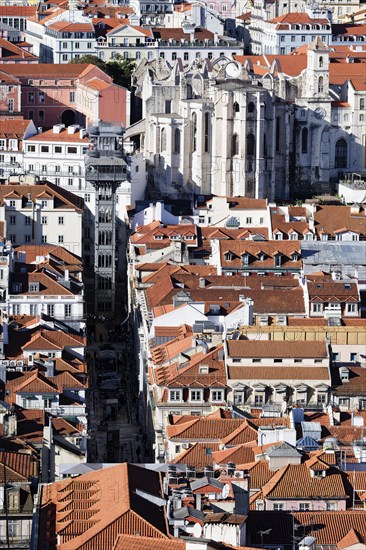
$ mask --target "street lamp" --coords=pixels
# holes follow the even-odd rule
[[[263,536],[265,535],[269,535],[271,533],[272,529],[271,528],[263,531],[258,531],[259,536],[260,534],[261,540],[261,548],[264,548],[263,541]]]

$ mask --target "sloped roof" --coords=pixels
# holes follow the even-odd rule
[[[40,531],[45,535],[39,542],[38,550],[49,548],[56,535],[63,550],[99,550],[103,548],[112,548],[117,537],[122,534],[133,535],[138,531],[140,535],[167,540],[165,519],[163,510],[156,505],[136,494],[137,488],[156,497],[162,497],[159,473],[125,463],[116,466],[95,471],[82,475],[74,479],[69,479],[44,486],[42,493],[40,520]]]

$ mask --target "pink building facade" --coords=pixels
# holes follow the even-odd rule
[[[20,110],[24,118],[33,120],[37,127],[50,128],[56,124],[63,123],[67,126],[71,124],[78,124],[82,126],[87,126],[99,120],[121,123],[125,126],[129,124],[130,116],[130,94],[128,90],[113,83],[113,79],[96,66],[79,64],[39,64],[30,66],[15,64],[9,64],[1,68],[9,80],[14,79],[20,83],[21,95],[16,95],[15,90],[6,93],[0,108],[2,117],[8,118],[12,113],[8,106],[8,100],[17,98],[18,103],[12,107],[15,113],[21,100]]]

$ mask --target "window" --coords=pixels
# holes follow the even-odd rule
[[[42,216],[41,219],[41,223],[42,225],[46,225],[48,221],[47,218],[47,216]]]
[[[47,243],[47,236],[46,235],[42,235],[42,243]]]
[[[13,112],[14,110],[14,99],[8,99],[8,110],[9,112]]]
[[[344,368],[340,370],[340,377],[342,381],[349,381],[349,370],[346,368]]]
[[[237,134],[235,133],[232,137],[232,148],[231,146],[232,152],[232,156],[238,155],[239,153],[239,139]]]
[[[358,353],[354,352],[351,352],[350,355],[350,361],[352,362],[356,362],[358,358]]]
[[[233,112],[235,116],[235,113],[239,113],[240,111],[240,107],[238,103],[236,102],[234,102],[233,107]]]
[[[59,244],[63,244],[64,242],[64,237],[63,235],[59,235],[58,238],[58,242]]]
[[[52,398],[43,398],[44,406],[45,410],[46,408],[48,409],[52,407]]]
[[[321,393],[317,395],[317,403],[318,405],[322,405],[327,403],[327,394],[325,393]]]
[[[67,61],[68,59],[68,55],[66,54],[62,54],[62,59],[63,61]]]
[[[248,105],[247,110],[249,114],[253,114],[255,111],[255,106],[253,102],[250,102]]]
[[[167,150],[167,133],[165,128],[162,128],[161,133],[161,152],[163,152]]]
[[[63,225],[64,223],[64,218],[63,216],[59,216],[58,219],[58,224]]]
[[[353,303],[347,303],[347,313],[356,313],[357,311],[357,304]]]
[[[35,152],[36,148],[35,145],[28,145],[27,147],[27,151],[30,152]]]
[[[64,314],[65,318],[71,317],[71,304],[65,304],[64,307]]]
[[[189,54],[188,52],[184,52],[184,53],[183,57],[184,61],[188,61],[189,59]]]
[[[300,503],[299,506],[299,511],[309,511],[310,509],[310,503],[308,502],[304,502],[306,503]]]
[[[335,167],[338,168],[346,168],[347,166],[347,156],[348,150],[347,143],[345,139],[341,138],[336,142],[335,151]]]
[[[27,216],[25,218],[25,225],[30,225],[31,223],[31,218]]]
[[[305,154],[308,152],[308,128],[304,127],[302,131],[301,147],[301,151],[304,155]]]
[[[179,390],[170,390],[169,393],[169,400],[172,401],[180,401],[181,399],[181,391]]]
[[[210,142],[209,138],[210,134],[210,115],[207,111],[204,116],[204,152],[209,152],[210,146]]]
[[[274,503],[273,510],[276,511],[283,511],[284,509],[284,504],[282,503]]]
[[[16,223],[16,217],[15,215],[11,215],[9,219],[10,219],[10,223],[11,225],[15,225]]]
[[[9,200],[9,206],[11,207],[15,207],[16,205],[16,201],[14,200]]]
[[[202,401],[202,390],[192,390],[191,389],[190,394],[191,401]]]
[[[34,92],[28,92],[28,103],[34,103],[35,96]]]
[[[28,113],[28,118],[31,120],[35,119],[34,118],[34,112],[33,110],[29,110]]]
[[[255,156],[255,139],[253,133],[249,133],[247,137],[247,156]]]
[[[73,184],[73,178],[68,178],[68,185],[72,186]]]
[[[264,398],[263,394],[256,394],[254,400],[254,402],[255,406],[259,406],[263,404],[264,402]]]
[[[48,304],[47,307],[47,315],[53,317],[54,315],[54,305],[52,304]]]
[[[62,48],[65,49],[67,49],[68,45],[68,43],[67,42],[63,42],[62,44]]]
[[[280,148],[280,134],[281,128],[280,119],[279,115],[276,119],[276,139],[275,137],[276,152],[279,152]]]
[[[212,390],[212,401],[215,402],[222,402],[223,400],[223,390]]]
[[[76,154],[77,152],[77,147],[67,147],[67,153],[70,154]]]
[[[43,145],[41,145],[41,152],[48,153],[49,151],[49,146]]]
[[[326,510],[330,511],[334,511],[337,510],[337,503],[333,502],[327,502],[326,505]]]
[[[174,132],[174,153],[178,154],[179,152],[180,154],[180,131],[177,127]]]
[[[74,45],[75,49],[80,49],[80,43],[79,42],[75,42]]]
[[[85,202],[90,202],[91,198],[91,195],[88,193],[86,193],[84,197]]]
[[[19,537],[20,535],[20,525],[19,520],[15,519],[9,519],[8,522],[8,527],[9,539],[15,539]]]
[[[40,103],[44,103],[45,101],[45,93],[43,91],[39,91],[38,95],[38,99]]]
[[[360,104],[359,106],[360,110],[364,110],[365,108],[365,100],[364,98],[360,98]]]
[[[318,80],[318,93],[323,93],[324,89],[324,80],[322,76],[320,76]]]
[[[274,363],[278,363],[276,364],[281,363],[283,362],[283,359],[277,358],[275,358],[274,361]]]
[[[197,149],[197,117],[196,113],[193,113],[192,116],[192,149],[194,153]]]
[[[70,91],[69,94],[69,101],[70,103],[74,103],[75,101],[75,91]]]

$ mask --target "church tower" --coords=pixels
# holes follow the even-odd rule
[[[310,99],[323,99],[328,98],[329,90],[329,52],[327,47],[318,36],[314,41],[310,43],[308,47],[307,58],[306,85],[306,97]]]

